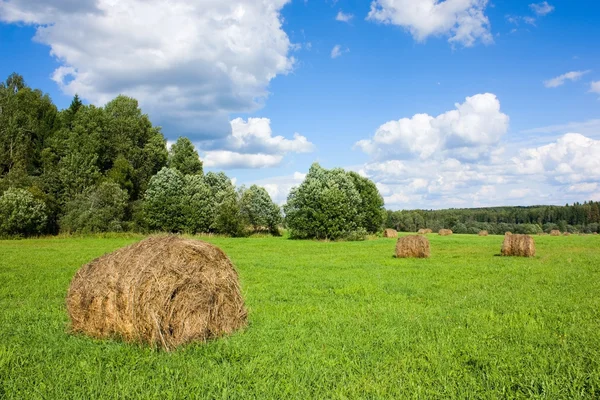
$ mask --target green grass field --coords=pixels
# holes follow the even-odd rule
[[[499,258],[502,236],[431,236],[432,258],[425,260],[401,260],[393,258],[395,239],[332,243],[287,240],[283,238],[205,239],[221,247],[231,258],[239,272],[249,314],[249,327],[232,336],[204,344],[188,345],[170,354],[116,341],[101,341],[69,334],[65,300],[68,285],[76,270],[89,260],[140,239],[135,237],[87,238],[58,238],[0,242],[0,399],[122,399],[249,398],[263,399],[450,398],[538,398],[557,399],[600,398],[600,236],[535,237],[538,255],[533,259]]]

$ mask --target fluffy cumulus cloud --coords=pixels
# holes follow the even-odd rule
[[[282,205],[287,201],[288,194],[292,188],[300,185],[304,180],[307,174],[299,172],[295,172],[293,175],[289,176],[272,177],[267,179],[249,182],[248,185],[255,184],[264,187],[267,191],[275,203]]]
[[[361,172],[376,182],[389,208],[439,208],[506,205],[559,204],[600,198],[600,140],[595,140],[580,134],[569,133],[546,145],[522,149],[508,144],[509,150],[495,162],[484,160],[476,162],[466,162],[451,158],[435,160],[400,160],[372,161],[364,165]]]
[[[373,138],[358,142],[355,146],[370,155],[370,161],[356,168],[361,175],[371,178],[376,184],[389,208],[396,209],[467,207],[509,205],[560,204],[600,198],[600,141],[579,133],[564,133],[555,139],[549,139],[542,145],[525,144],[523,140],[517,143],[506,139],[504,135],[508,129],[509,117],[501,112],[498,99],[492,93],[468,97],[464,103],[456,105],[456,109],[435,117],[424,114],[385,123],[376,132]],[[553,131],[562,130],[566,126],[597,128],[598,124],[589,122],[553,127]],[[541,128],[545,132],[550,128]]]
[[[493,37],[490,31],[490,24],[485,12],[488,1],[484,0],[374,0],[371,4],[371,8],[367,20],[404,27],[418,41],[423,41],[431,36],[448,35],[450,43],[462,45],[467,47],[472,46],[478,41],[488,44],[493,42]]]
[[[158,122],[188,135],[221,137],[229,133],[228,114],[256,110],[268,94],[267,87],[272,79],[291,70],[295,61],[288,54],[292,46],[281,25],[280,11],[289,0],[234,0],[230,1],[208,0],[193,2],[178,0],[166,2],[159,0],[97,0],[93,1],[53,0],[43,2],[32,0],[0,0],[0,20],[4,22],[33,24],[37,30],[35,40],[51,47],[51,52],[62,65],[54,72],[54,79],[66,94],[78,94],[96,104],[102,104],[121,93],[138,98],[144,110],[157,118]]]
[[[519,173],[526,175],[543,175],[560,183],[574,183],[585,182],[592,183],[600,181],[600,141],[592,139],[577,133],[568,133],[560,138],[555,142],[540,147],[522,150],[513,160],[517,166]]]
[[[509,123],[509,117],[500,111],[500,102],[494,94],[486,93],[466,98],[464,103],[455,105],[455,109],[434,117],[427,114],[418,114],[411,117],[385,123],[378,128],[372,139],[362,140],[356,143],[356,147],[377,159],[408,158],[416,156],[423,160],[438,156],[453,156],[459,158],[476,159],[488,154],[491,149],[507,131]]]
[[[544,86],[548,88],[555,88],[563,85],[567,81],[576,81],[586,74],[590,72],[589,70],[585,71],[572,71],[556,77],[548,80],[544,81]]]
[[[241,168],[263,168],[274,167],[280,164],[285,154],[292,153],[308,153],[314,151],[315,147],[307,138],[297,133],[294,134],[292,139],[287,139],[282,136],[273,136],[270,118],[249,118],[248,121],[238,118],[230,122],[231,126],[231,134],[221,140],[197,144],[201,151],[205,150],[203,158],[206,166],[228,169]]]

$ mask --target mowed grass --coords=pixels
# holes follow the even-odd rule
[[[167,353],[117,341],[101,341],[69,334],[65,298],[70,279],[83,263],[142,238],[131,237],[93,238],[59,238],[0,242],[0,399],[121,399],[252,398],[262,399],[451,398],[540,398],[555,399],[600,398],[600,236],[536,237],[537,255],[534,259],[499,258],[502,236],[431,236],[432,258],[425,260],[402,260],[393,258],[395,239],[345,243],[294,241],[283,238],[205,239],[221,247],[231,258],[239,272],[249,314],[249,327],[231,336],[204,344],[195,344]]]

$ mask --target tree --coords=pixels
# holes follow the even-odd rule
[[[253,185],[248,189],[242,191],[240,202],[240,212],[245,224],[251,225],[254,231],[267,230],[274,234],[278,234],[278,226],[281,222],[281,210],[272,200],[267,191],[262,187]]]
[[[186,175],[184,178],[184,186],[182,195],[184,223],[185,231],[194,234],[201,232],[209,232],[214,222],[217,208],[216,202],[210,187],[205,181],[203,176],[197,175]]]
[[[47,222],[46,207],[42,201],[35,199],[33,195],[26,190],[10,188],[0,197],[0,234],[9,235],[21,235],[26,236],[38,234],[43,232]]]
[[[384,201],[375,184],[367,178],[361,176],[357,173],[353,172],[348,172],[353,181],[354,185],[358,191],[361,199],[361,204],[359,208],[359,225],[366,229],[367,233],[377,233],[382,227],[385,216]],[[422,217],[419,216],[421,221],[416,221],[418,226],[422,224]]]
[[[168,164],[169,168],[175,168],[185,175],[203,175],[203,164],[192,142],[187,137],[180,137],[172,146],[169,152]]]
[[[235,191],[233,194],[227,193],[217,207],[217,213],[214,224],[215,230],[219,233],[237,237],[244,236],[245,232],[239,204]]]
[[[116,183],[109,180],[95,187],[87,188],[85,192],[77,196],[66,204],[66,214],[61,218],[59,223],[62,232],[75,233],[89,233],[113,231],[122,231],[126,208],[128,201],[128,194]]]
[[[286,222],[292,237],[297,238],[337,239],[345,237],[360,228],[360,212],[361,200],[360,195],[354,184],[352,177],[342,169],[324,170],[319,164],[315,163],[311,167],[303,183],[291,191],[284,209],[286,216]]]
[[[146,191],[144,201],[144,208],[147,225],[151,230],[155,230],[169,232],[184,232],[185,226],[183,196],[185,183],[184,176],[177,170],[164,167],[164,168],[151,178]]]

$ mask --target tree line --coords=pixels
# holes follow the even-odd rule
[[[102,107],[84,105],[77,95],[67,109],[59,111],[46,93],[28,87],[20,75],[13,74],[0,84],[0,235],[24,236],[60,233],[90,233],[112,231],[148,231],[217,233],[238,236],[260,231],[277,232],[282,220],[281,210],[272,201],[265,189],[257,186],[236,188],[223,172],[204,174],[202,162],[190,140],[182,136],[168,151],[161,129],[152,125],[147,115],[143,114],[136,100],[125,96],[119,96]]]
[[[557,229],[562,232],[579,233],[589,233],[600,232],[600,202],[589,201],[589,202],[569,204],[562,206],[501,207],[469,209],[423,210],[387,211],[385,226],[407,232],[414,232],[420,229],[430,228],[435,231],[443,228],[452,229],[455,233],[470,234],[475,234],[482,230],[486,230],[492,234],[503,234],[508,231],[515,233],[532,234],[546,232]]]
[[[265,189],[257,186],[237,188],[223,172],[204,172],[200,157],[189,139],[181,136],[168,150],[161,128],[153,126],[134,98],[119,96],[102,107],[84,104],[76,95],[68,108],[59,111],[48,95],[27,86],[22,76],[12,73],[5,82],[0,82],[0,236],[27,236],[44,234],[113,232],[126,231],[151,232],[214,233],[239,236],[260,232],[279,234],[281,226],[287,228],[292,238],[304,239],[359,240],[386,227],[412,232],[422,228],[438,229],[448,228],[458,233],[476,233],[483,229],[493,233],[515,232],[532,233],[557,229],[564,231],[599,232],[600,218],[597,201],[562,207],[547,206],[428,211],[385,211],[383,199],[374,183],[361,175],[338,168],[328,170],[315,163],[310,168],[304,181],[291,191],[283,208],[275,204]]]

